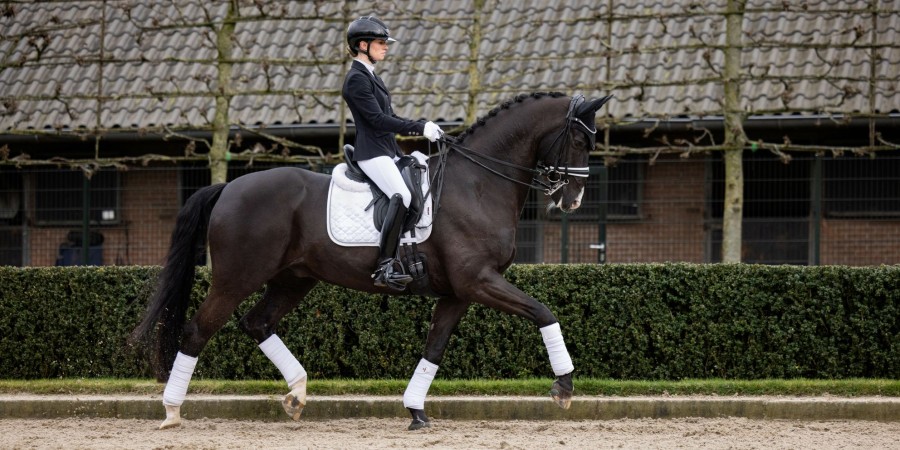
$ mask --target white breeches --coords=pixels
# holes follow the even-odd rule
[[[395,164],[395,160],[387,156],[380,156],[367,160],[357,161],[358,165],[366,174],[389,198],[395,194],[400,194],[403,200],[404,206],[408,208],[411,202],[412,196]]]

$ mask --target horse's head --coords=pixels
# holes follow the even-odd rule
[[[548,191],[553,205],[565,212],[570,212],[580,207],[588,174],[588,166],[589,152],[594,149],[596,134],[595,117],[596,111],[612,97],[611,95],[587,101],[579,94],[571,99],[566,117],[564,130],[546,140],[549,144],[545,146],[539,166],[544,172],[545,181],[551,185]]]

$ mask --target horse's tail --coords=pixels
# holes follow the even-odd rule
[[[165,266],[160,273],[157,286],[141,322],[137,326],[128,340],[132,344],[141,344],[151,351],[151,365],[159,381],[166,381],[178,350],[179,339],[183,330],[197,263],[201,254],[205,252],[205,242],[211,212],[226,184],[222,183],[202,188],[192,195],[178,214]]]

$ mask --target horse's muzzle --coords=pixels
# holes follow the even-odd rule
[[[555,204],[551,205],[555,207],[566,213],[572,212],[578,209],[582,204],[582,199],[584,192],[584,188],[583,187],[573,199],[564,192],[561,194]]]

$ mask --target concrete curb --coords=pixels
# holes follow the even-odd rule
[[[561,410],[547,397],[429,397],[426,403],[427,414],[436,419],[475,420],[604,420],[628,418],[741,417],[755,419],[900,421],[900,398],[886,397],[847,398],[843,397],[734,397],[688,396],[684,397],[576,397],[569,410]],[[159,396],[68,396],[0,395],[0,419],[25,418],[87,418],[164,419],[164,412]],[[279,396],[189,395],[182,409],[184,419],[209,418],[272,421],[289,420],[281,408]],[[371,417],[376,418],[409,417],[400,397],[344,396],[310,396],[302,415],[305,420],[322,420]]]

